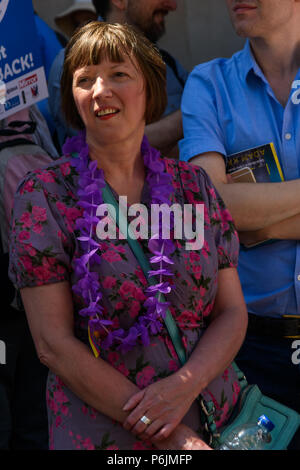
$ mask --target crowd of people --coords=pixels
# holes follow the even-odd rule
[[[176,10],[177,0],[77,1],[54,19],[63,36],[54,33],[36,14],[36,20],[49,90],[49,99],[0,121],[0,167],[1,261],[3,282],[6,286],[5,311],[0,320],[0,338],[7,346],[7,362],[0,366],[0,449],[212,450],[200,416],[198,396],[213,400],[217,430],[226,425],[240,396],[239,378],[232,364],[234,358],[250,383],[258,384],[263,393],[300,412],[300,365],[292,362],[293,341],[300,338],[300,146],[296,131],[300,113],[292,97],[292,85],[300,76],[299,43],[300,3],[296,0],[225,0],[235,33],[246,39],[244,49],[227,59],[219,58],[195,66],[190,73],[168,52],[155,45],[165,32],[165,15]],[[204,206],[204,243],[200,250],[186,250],[186,238],[167,237],[160,223],[149,239],[138,238],[137,245],[147,260],[146,268],[131,243],[121,235],[104,241],[98,237],[98,208],[109,196],[113,202],[126,195],[129,207],[139,203],[150,210],[154,204],[175,204],[182,209],[188,204]],[[276,149],[284,178],[282,182],[233,182],[227,173],[226,157],[273,142]],[[172,318],[178,340],[183,346],[185,361],[181,361],[167,326]],[[289,449],[300,449],[299,429]]]

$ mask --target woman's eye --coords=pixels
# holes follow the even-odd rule
[[[85,86],[89,84],[90,84],[90,83],[92,79],[89,77],[85,77],[84,75],[83,77],[79,77],[77,80],[77,85]]]
[[[128,75],[124,72],[118,71],[120,72],[116,72],[115,75],[115,76],[120,77],[124,77]]]

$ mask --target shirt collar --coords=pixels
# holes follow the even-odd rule
[[[247,39],[244,48],[241,52],[240,59],[239,57],[240,62],[242,77],[245,82],[248,77],[251,71],[264,82],[268,85],[268,82],[263,72],[260,67],[256,61],[253,53],[251,47],[249,39]],[[300,76],[300,67],[299,69],[296,78]]]
[[[260,76],[262,75],[262,72],[255,59],[252,51],[251,48],[249,39],[247,39],[244,48],[241,53],[240,60],[241,70],[243,79],[246,80],[250,72],[251,71]]]

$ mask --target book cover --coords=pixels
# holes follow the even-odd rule
[[[229,174],[234,182],[280,182],[284,181],[283,173],[279,161],[274,145],[272,142],[258,147],[252,148],[230,155],[226,156],[226,173]],[[245,250],[260,245],[272,243],[277,240],[265,240],[251,245],[241,245]]]
[[[279,182],[284,181],[283,173],[279,161],[273,142],[261,146],[249,149],[230,155],[226,156],[226,172],[231,175],[234,182]]]

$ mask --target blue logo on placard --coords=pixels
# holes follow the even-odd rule
[[[20,97],[17,95],[6,101],[5,105],[4,103],[5,111],[7,111],[19,105],[20,103]]]

